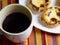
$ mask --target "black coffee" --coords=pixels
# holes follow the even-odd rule
[[[18,33],[23,31],[27,28],[28,28],[30,24],[30,20],[29,19],[25,14],[21,13],[12,13],[8,15],[3,22],[3,26],[2,24],[3,29],[7,31],[7,32],[14,33]]]

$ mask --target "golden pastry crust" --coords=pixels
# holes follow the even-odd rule
[[[56,25],[60,24],[60,7],[55,6],[53,7],[48,8],[45,12],[41,17],[41,20],[45,22],[45,23],[51,27],[55,27]]]
[[[50,0],[29,0],[28,3],[29,1],[28,5],[30,8],[39,12],[41,12],[46,9],[49,5],[50,4]]]

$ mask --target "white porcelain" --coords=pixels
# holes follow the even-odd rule
[[[40,30],[52,33],[60,34],[60,26],[54,27],[55,28],[50,28],[46,26],[43,25],[41,21],[39,23],[39,15],[40,17],[42,13],[39,13],[32,10],[33,14],[33,20],[34,18],[33,22],[34,21],[33,25],[37,28],[41,29]],[[60,0],[50,0],[51,2],[49,7],[54,6],[60,6]],[[28,7],[27,4],[28,6],[28,2],[27,1],[29,0],[19,0],[19,3],[22,5],[24,5]]]
[[[33,25],[33,18],[32,13],[28,7],[18,4],[11,4],[7,6],[0,11],[0,28],[4,35],[10,40],[17,43],[22,42],[27,39],[30,35],[32,31]],[[7,16],[9,16],[7,15],[14,12],[21,12],[27,14],[27,15],[31,21],[31,23],[28,28],[24,31],[20,33],[10,33],[6,31],[2,28],[2,24],[4,20],[6,17]]]

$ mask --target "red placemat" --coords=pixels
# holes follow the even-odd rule
[[[44,32],[34,27],[33,26],[33,30],[29,38],[24,41],[25,42],[20,43],[16,44],[18,43],[14,43],[8,40],[5,36],[1,35],[0,36],[0,45],[60,45],[60,35],[48,33],[46,32]],[[8,5],[8,4],[17,3],[18,3],[18,0],[0,0],[0,10],[4,7]]]

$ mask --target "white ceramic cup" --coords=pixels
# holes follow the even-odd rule
[[[0,12],[0,28],[4,35],[10,40],[17,43],[22,42],[27,39],[30,35],[32,31],[33,25],[33,17],[32,13],[28,7],[18,4],[11,4],[3,8]],[[13,13],[14,12],[20,12],[26,14],[27,17],[28,15],[28,19],[29,18],[31,22],[28,28],[22,32],[18,33],[13,33],[7,32],[7,31],[3,29],[2,25],[4,20],[8,15],[9,14]]]

